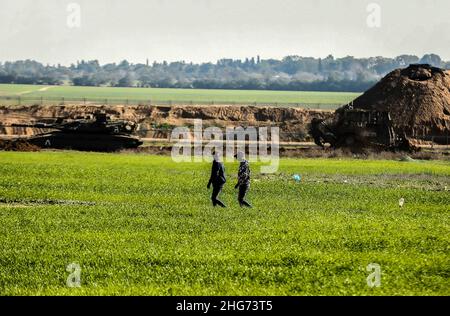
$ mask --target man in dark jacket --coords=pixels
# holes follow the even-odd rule
[[[235,155],[235,159],[236,157],[240,163],[238,174],[238,182],[235,187],[235,189],[239,188],[238,199],[239,203],[241,207],[245,206],[246,207],[252,207],[246,200],[245,202],[245,197],[249,189],[250,185],[250,173],[249,162],[245,159],[245,155],[243,152],[239,152]]]
[[[223,188],[223,187],[226,182],[226,178],[224,165],[220,162],[220,158],[218,154],[214,152],[213,155],[215,160],[213,161],[211,175],[207,187],[209,190],[212,184],[213,190],[211,198],[214,207],[218,205],[224,208],[226,207],[218,198],[218,196]]]

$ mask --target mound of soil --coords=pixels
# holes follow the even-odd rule
[[[405,131],[406,135],[413,137],[427,137],[438,136],[444,139],[450,134],[450,71],[446,71],[442,69],[433,67],[429,65],[411,65],[407,68],[394,70],[373,87],[353,102],[353,108],[381,110],[382,111],[389,111],[392,119],[396,127]]]
[[[32,152],[39,151],[40,147],[31,144],[25,140],[19,139],[17,140],[0,140],[0,150],[11,151],[17,151]]]

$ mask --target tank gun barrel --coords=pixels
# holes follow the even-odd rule
[[[131,135],[137,130],[137,124],[131,121],[119,120],[115,121],[107,120],[90,120],[82,119],[68,120],[60,119],[56,122],[44,122],[22,123],[3,124],[0,122],[0,127],[26,128],[30,128],[56,130],[73,133],[86,134],[90,134]]]
[[[1,126],[8,127],[15,127],[32,128],[58,128],[58,126],[54,124],[43,123],[25,124],[14,123],[10,125],[3,125]]]

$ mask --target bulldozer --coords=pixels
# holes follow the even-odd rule
[[[360,150],[366,148],[370,148],[378,150],[405,151],[413,151],[414,149],[403,131],[395,129],[389,113],[384,111],[358,109],[354,109],[350,104],[337,110],[332,118],[326,119],[320,119],[314,118],[311,123],[309,133],[312,137],[317,145],[323,148],[328,145],[332,148],[348,148],[354,150]]]
[[[32,128],[41,131],[37,134],[19,139],[41,148],[66,149],[70,149],[84,151],[110,152],[125,149],[136,148],[143,144],[139,138],[133,135],[137,128],[137,124],[131,121],[119,120],[112,121],[105,113],[94,113],[93,117],[70,119],[57,118],[54,122],[41,122],[30,124],[11,124],[12,127]]]

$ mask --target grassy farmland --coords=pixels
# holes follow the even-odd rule
[[[209,164],[176,164],[167,157],[127,154],[102,154],[67,152],[16,153],[0,151],[0,295],[91,295],[95,294],[204,295],[444,295],[450,295],[450,259],[449,254],[450,194],[444,187],[450,187],[450,167],[448,162],[412,162],[323,159],[283,159],[278,174],[260,175],[257,166],[253,166],[253,181],[249,198],[254,204],[254,209],[241,209],[236,206],[234,189],[236,164],[226,164],[229,180],[222,198],[230,206],[226,209],[215,209],[210,206],[206,185],[209,173]],[[77,262],[81,268],[81,288],[66,288],[66,265]],[[379,263],[382,272],[380,288],[369,288],[365,280],[369,274],[365,269],[369,263]],[[299,184],[291,179],[294,172],[303,175]],[[402,196],[405,200],[404,208],[399,208],[398,202]]]
[[[20,85],[0,84],[0,104],[5,102],[4,97],[19,97],[23,98],[24,102],[28,99],[38,100],[39,98],[60,100],[64,97],[66,100],[87,98],[89,100],[97,100],[102,103],[106,98],[111,103],[125,103],[127,99],[131,102],[141,101],[145,102],[150,100],[155,103],[172,101],[174,104],[187,102],[200,103],[215,103],[219,104],[230,103],[249,103],[290,104],[294,105],[298,104],[315,106],[320,105],[324,107],[331,106],[335,107],[349,102],[359,96],[359,93],[332,92],[308,92],[286,91],[260,91],[238,90],[213,90],[191,89],[168,89],[146,88],[128,88],[94,87],[54,86]]]

